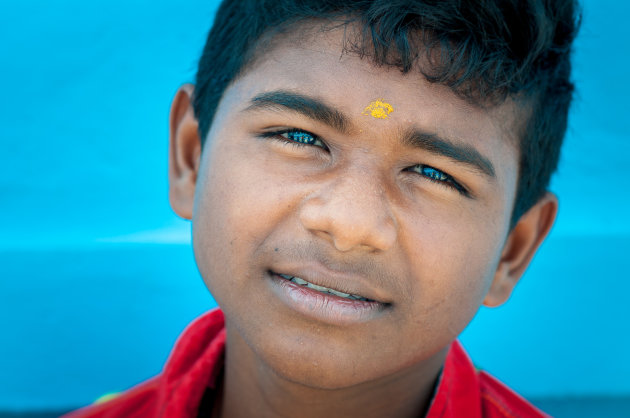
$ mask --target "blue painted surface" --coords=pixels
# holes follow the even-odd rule
[[[215,305],[198,276],[189,247],[189,225],[173,216],[167,202],[166,156],[168,105],[179,83],[190,81],[215,7],[215,1],[135,1],[83,2],[66,0],[61,2],[28,1],[0,4],[0,90],[0,325],[0,409],[58,409],[87,403],[105,392],[122,389],[158,372],[178,334],[192,318]],[[525,395],[534,397],[630,394],[630,361],[623,358],[630,343],[630,278],[626,266],[630,250],[629,191],[630,119],[627,115],[630,34],[626,22],[630,7],[625,1],[584,1],[584,25],[576,49],[575,78],[580,88],[560,169],[552,184],[562,203],[556,228],[506,306],[495,309],[483,308],[461,338],[475,361]]]

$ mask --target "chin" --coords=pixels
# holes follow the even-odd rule
[[[357,372],[358,365],[340,358],[331,357],[329,352],[319,356],[311,356],[306,360],[297,356],[286,356],[281,353],[275,352],[265,359],[265,364],[281,379],[310,388],[324,390],[339,390],[359,385],[381,377],[379,371],[363,367]]]
[[[357,337],[347,339],[330,333],[330,329],[316,326],[298,333],[285,324],[279,333],[265,332],[265,335],[251,335],[251,339],[245,338],[250,351],[264,367],[282,380],[320,390],[338,390],[352,387],[373,381],[396,372],[397,363],[386,360],[387,354],[380,351],[374,352],[366,350],[371,345]],[[405,364],[398,364],[402,369]]]

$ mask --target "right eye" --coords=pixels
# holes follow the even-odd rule
[[[310,145],[322,148],[326,150],[329,149],[318,136],[306,131],[298,129],[285,129],[285,130],[265,132],[260,135],[265,138],[269,138],[293,144],[297,146],[305,146]]]

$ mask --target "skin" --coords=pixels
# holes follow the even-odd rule
[[[222,417],[272,416],[331,417],[418,416],[425,412],[449,346],[482,305],[495,306],[504,303],[552,225],[558,208],[556,198],[548,193],[510,229],[509,224],[516,190],[518,159],[516,140],[518,113],[510,102],[489,110],[475,108],[455,96],[448,88],[426,82],[416,71],[403,75],[398,70],[372,66],[369,60],[350,55],[340,56],[342,32],[334,30],[299,43],[279,43],[225,91],[203,148],[191,104],[193,85],[183,86],[176,95],[171,110],[170,199],[175,212],[193,222],[193,245],[198,266],[205,283],[226,314],[227,343],[224,382],[214,413]],[[321,277],[382,303],[382,308],[360,321],[332,322],[310,314],[309,306],[298,312],[280,296],[269,270],[288,274],[305,266],[320,273]],[[247,110],[254,96],[279,89],[314,97],[346,115],[349,123],[345,132],[286,108]],[[454,143],[474,148],[494,165],[494,178],[466,165],[404,143],[400,133],[411,128],[433,133]],[[324,146],[287,144],[288,137],[261,138],[261,133],[288,128],[303,129],[320,137]],[[469,197],[410,168],[425,164],[449,174],[467,189]],[[366,116],[361,113],[373,101],[382,98],[396,109],[385,120]]]

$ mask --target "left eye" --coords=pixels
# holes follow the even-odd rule
[[[420,174],[430,180],[441,185],[452,188],[465,195],[468,194],[465,188],[463,187],[457,182],[451,176],[440,170],[439,170],[427,165],[419,164],[409,168],[410,170]]]

